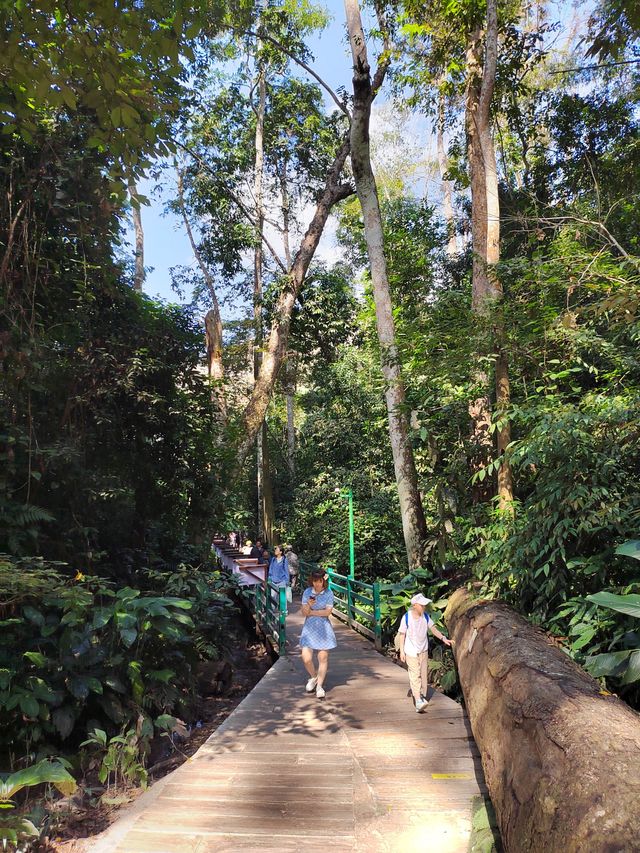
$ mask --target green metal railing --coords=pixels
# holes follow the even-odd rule
[[[326,572],[329,577],[329,588],[334,592],[334,602],[333,615],[345,622],[353,629],[373,640],[377,650],[382,650],[382,634],[380,597],[381,585],[378,581],[371,584],[338,573],[327,567]],[[308,577],[313,569],[318,568],[317,564],[310,563],[306,561],[300,560],[301,575]]]
[[[348,624],[355,630],[373,640],[377,650],[382,650],[382,635],[380,605],[380,586],[378,582],[370,584],[340,574],[328,568],[329,586],[334,593],[334,605],[333,614]]]
[[[279,655],[284,655],[286,650],[286,622],[287,608],[286,589],[275,585],[270,581],[240,588],[241,596],[253,614],[257,624],[278,652]]]
[[[277,586],[267,579],[262,579],[262,569],[259,574],[248,571],[256,578],[256,583],[238,587],[238,594],[253,615],[257,625],[279,655],[284,655],[286,651],[286,624],[287,606],[286,589]],[[220,568],[233,576],[224,565],[219,553],[215,550],[217,562]]]

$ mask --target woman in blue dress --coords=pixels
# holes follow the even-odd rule
[[[328,667],[329,650],[337,647],[336,639],[329,617],[333,607],[334,599],[333,592],[328,589],[328,577],[323,570],[314,570],[311,574],[311,586],[306,589],[302,596],[302,614],[306,617],[300,640],[302,661],[310,677],[306,685],[306,692],[310,693],[315,692],[317,698],[325,698],[324,683]],[[317,671],[313,659],[313,651],[317,651],[318,664]]]

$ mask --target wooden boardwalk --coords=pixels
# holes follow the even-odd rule
[[[302,622],[296,602],[286,622],[292,653],[279,659],[263,679],[189,761],[157,783],[88,848],[93,853],[199,853],[242,850],[281,853],[288,851],[382,851],[403,853],[430,848],[441,853],[461,853],[469,847],[472,800],[485,791],[478,753],[460,705],[432,690],[428,710],[418,715],[407,695],[408,681],[406,672],[376,652],[368,641],[334,619],[339,646],[331,655],[324,701],[303,692],[307,677],[295,648]]]

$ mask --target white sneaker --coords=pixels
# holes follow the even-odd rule
[[[316,696],[319,700],[320,699],[324,698],[326,694],[325,691],[322,686],[317,686],[316,689]]]
[[[315,690],[317,682],[317,677],[311,677],[307,682],[306,687],[305,689],[307,693],[311,693]]]
[[[427,701],[421,699],[421,700],[417,701],[415,707],[417,713],[421,713],[428,705]]]

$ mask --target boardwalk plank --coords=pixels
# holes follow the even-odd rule
[[[439,853],[461,853],[467,849],[471,823],[471,800],[486,791],[478,754],[462,707],[432,690],[426,713],[417,715],[407,694],[408,679],[405,671],[374,651],[370,643],[336,621],[339,648],[332,653],[325,701],[304,693],[306,677],[295,648],[295,635],[303,621],[294,608],[288,619],[290,656],[282,657],[192,759],[141,796],[130,811],[94,842],[91,853],[207,853],[243,850],[276,853],[327,851],[334,853],[401,853],[423,846],[425,837]]]

